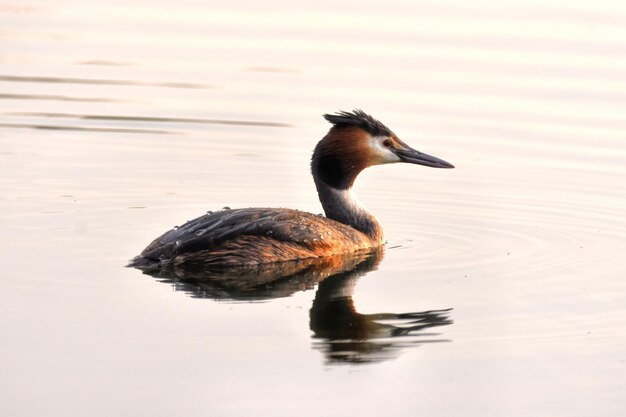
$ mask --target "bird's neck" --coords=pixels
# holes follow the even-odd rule
[[[361,149],[347,146],[358,141],[357,135],[363,132],[359,130],[344,128],[343,131],[334,126],[327,135],[317,144],[312,157],[311,168],[320,200],[327,217],[331,219],[350,226],[366,235],[377,244],[383,243],[383,234],[382,229],[375,217],[368,212],[358,201],[352,191],[353,183],[360,172],[367,167],[366,158]],[[345,140],[346,134],[351,140]]]
[[[343,189],[333,188],[318,178],[315,178],[316,185],[320,201],[327,217],[331,219],[350,226],[364,234],[374,241],[379,244],[383,243],[383,230],[376,218],[363,207],[356,198],[351,188]]]

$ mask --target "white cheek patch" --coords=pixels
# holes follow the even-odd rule
[[[370,137],[369,143],[372,161],[376,164],[380,164],[400,162],[400,158],[395,154],[387,147],[383,146],[383,141],[389,138],[386,137]]]

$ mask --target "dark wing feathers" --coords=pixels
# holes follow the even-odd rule
[[[148,245],[138,258],[149,259],[156,261],[168,261],[180,255],[204,252],[214,252],[216,256],[238,247],[232,243],[246,241],[247,248],[254,248],[254,237],[258,238],[259,250],[275,251],[278,258],[283,257],[281,245],[292,248],[299,247],[316,253],[321,251],[346,252],[362,246],[368,241],[363,234],[350,227],[327,218],[296,210],[269,208],[245,208],[219,211],[201,216],[167,232]],[[269,260],[273,253],[265,253]]]

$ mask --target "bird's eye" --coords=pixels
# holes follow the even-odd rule
[[[392,143],[391,144],[391,140],[387,139],[386,139],[381,143],[386,147],[390,147]]]

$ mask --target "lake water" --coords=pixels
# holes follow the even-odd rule
[[[6,416],[417,416],[623,416],[626,412],[626,7],[623,2],[432,1],[342,2],[319,1],[307,7],[293,2],[242,3],[183,0],[170,5],[141,0],[96,2],[50,0],[0,3],[0,210],[2,278],[0,282],[0,415]],[[408,144],[456,164],[455,171],[396,165],[369,168],[357,180],[357,195],[384,225],[388,242],[384,255],[342,260],[286,285],[240,295],[166,277],[155,278],[123,266],[157,235],[186,220],[223,207],[276,206],[321,212],[308,166],[312,148],[329,128],[321,114],[360,107],[385,123]],[[412,313],[389,321],[379,313]]]

